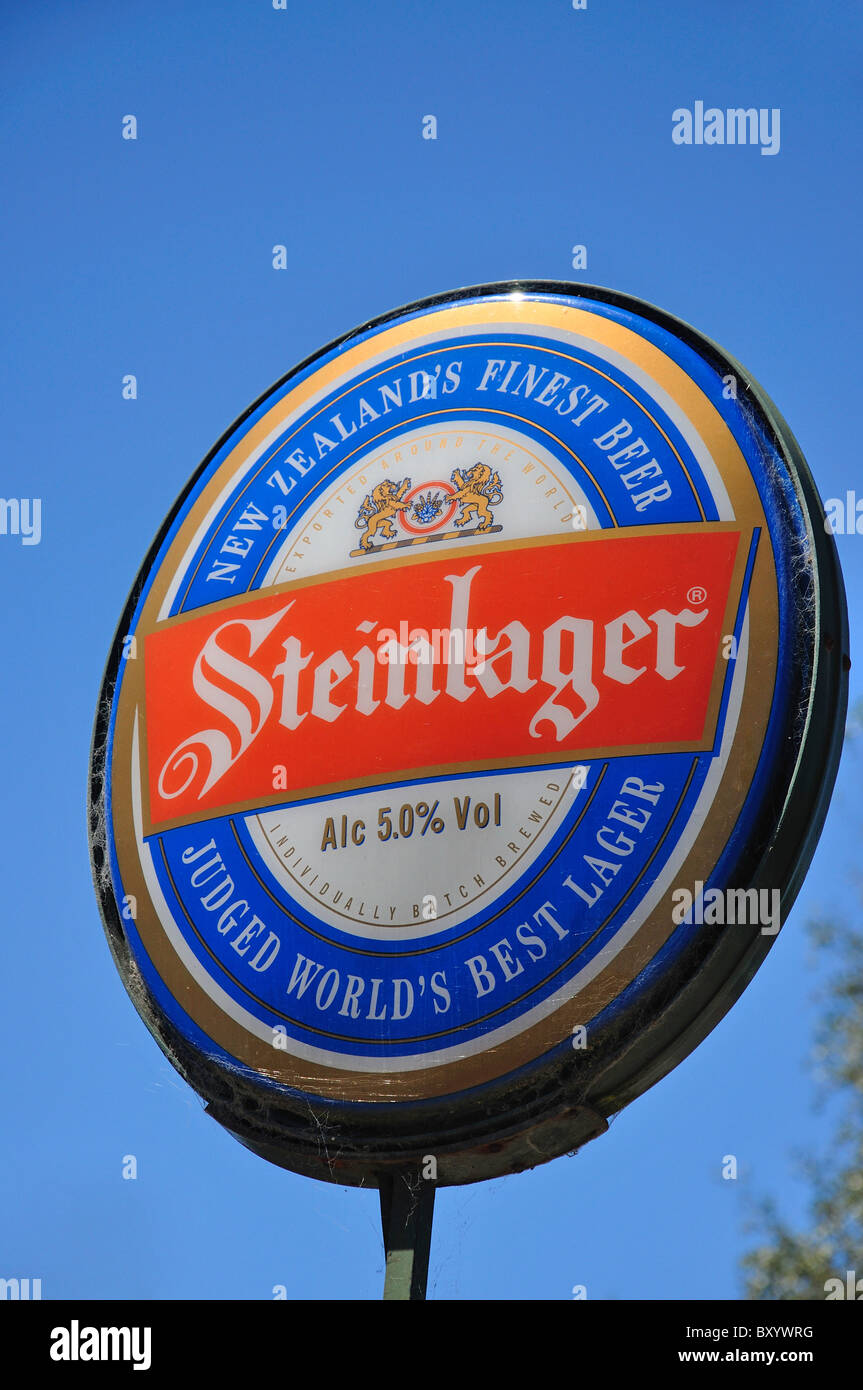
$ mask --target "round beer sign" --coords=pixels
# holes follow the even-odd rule
[[[117,632],[103,687],[93,747],[91,847],[107,934],[128,992],[164,1051],[221,1122],[254,1151],[293,1170],[342,1183],[373,1183],[392,1168],[433,1152],[442,1184],[518,1171],[577,1147],[690,1051],[736,999],[777,935],[810,859],[831,792],[842,731],[848,662],[844,599],[833,541],[805,463],[782,418],[742,367],[686,325],[642,302],[593,287],[526,281],[477,287],[413,304],[352,332],[291,371],[245,412],[204,461],[172,510],[138,577]]]

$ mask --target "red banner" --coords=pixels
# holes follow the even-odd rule
[[[300,581],[279,591],[170,622],[145,638],[146,757],[152,827],[254,804],[278,804],[337,789],[480,767],[538,764],[613,751],[711,746],[715,708],[727,603],[740,532],[694,528],[676,533],[589,537],[397,563],[340,577]]]

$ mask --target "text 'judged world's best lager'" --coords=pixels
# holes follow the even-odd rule
[[[313,1177],[362,1185],[433,1153],[438,1183],[466,1182],[518,1170],[574,1149],[687,1054],[733,1003],[777,936],[815,847],[835,775],[846,695],[847,637],[841,578],[810,475],[781,416],[740,366],[692,329],[642,302],[591,287],[532,282],[478,287],[410,305],[351,333],[292,370],[239,419],[205,460],[168,518],[127,602],[105,679],[93,747],[91,835],[95,874],[109,940],[130,995],[162,1048],[219,1121],[259,1155]]]

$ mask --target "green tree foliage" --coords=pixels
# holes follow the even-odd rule
[[[823,1300],[836,1291],[827,1281],[840,1279],[845,1286],[848,1271],[854,1271],[852,1283],[863,1278],[863,933],[845,921],[829,916],[810,924],[809,931],[818,959],[833,962],[820,993],[823,1006],[817,1030],[812,1061],[836,1128],[827,1150],[809,1156],[801,1165],[809,1191],[808,1229],[795,1229],[783,1219],[772,1199],[762,1202],[756,1223],[761,1243],[744,1255],[741,1262],[746,1298],[760,1300]],[[858,700],[847,712],[843,758],[835,793],[838,813],[855,816],[859,806],[859,788],[863,772],[863,700]],[[858,890],[861,875],[855,871]],[[863,1283],[856,1296],[863,1297]]]
[[[811,1191],[810,1229],[799,1232],[787,1226],[770,1200],[763,1203],[758,1220],[762,1242],[742,1258],[746,1298],[768,1300],[825,1300],[827,1280],[839,1278],[845,1281],[847,1270],[863,1279],[863,933],[833,922],[817,922],[809,929],[820,952],[828,951],[837,963],[825,988],[826,1006],[818,1027],[814,1058],[827,1096],[839,1104],[838,1128],[828,1153],[807,1160],[803,1166]]]

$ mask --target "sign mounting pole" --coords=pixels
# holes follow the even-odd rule
[[[383,1300],[422,1301],[426,1296],[435,1189],[431,1182],[424,1181],[416,1169],[408,1168],[380,1178],[379,1187],[383,1236],[386,1259],[386,1269]]]

